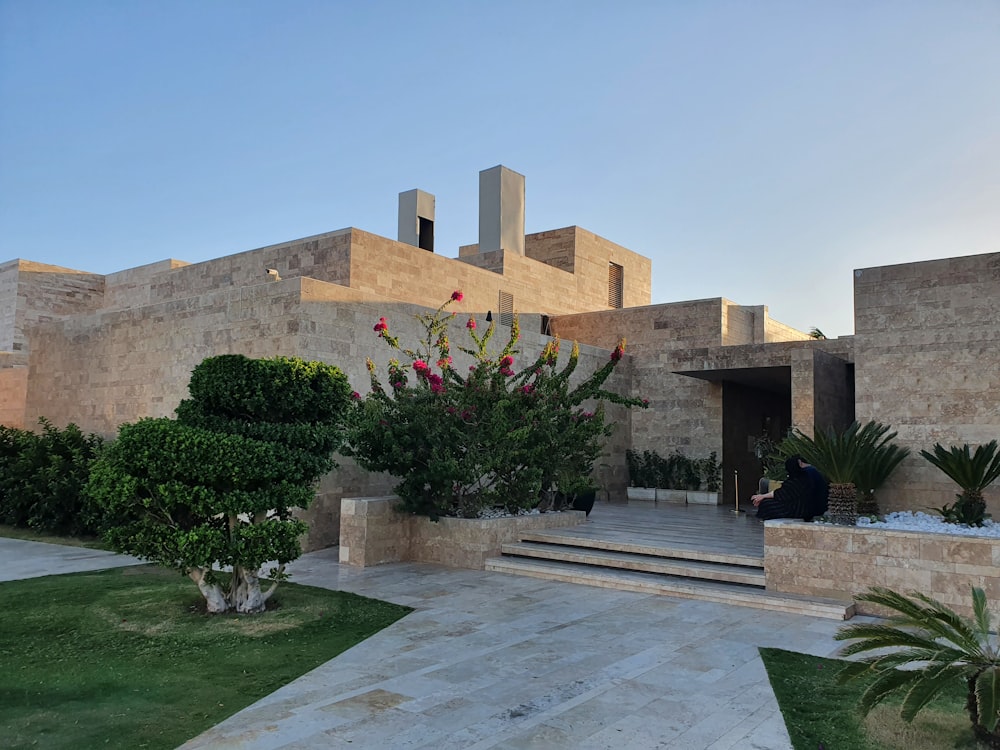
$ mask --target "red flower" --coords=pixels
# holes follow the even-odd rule
[[[612,362],[618,363],[622,359],[623,353],[623,347],[619,344],[613,351],[610,358]]]
[[[379,337],[383,337],[388,327],[387,322],[385,317],[380,317],[379,321],[378,321],[372,329],[379,334]]]
[[[501,359],[500,364],[501,367],[510,367],[514,363],[514,359],[511,355],[507,355]]]
[[[527,394],[531,394],[534,390],[534,385],[529,383],[525,385],[520,389],[523,393]]]
[[[413,369],[418,372],[422,372],[428,369],[428,365],[422,360],[418,359],[413,362]]]
[[[359,392],[355,391],[351,393],[351,398],[355,400],[360,400],[361,396]]]
[[[475,319],[470,317],[466,324],[466,328],[470,330],[472,330],[476,329],[476,323]]]
[[[460,290],[457,290],[452,293],[451,298],[453,301],[460,302],[463,300],[464,296]]]

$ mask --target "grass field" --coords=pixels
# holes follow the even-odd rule
[[[159,568],[143,566],[0,583],[0,745],[6,748],[72,748],[171,749],[408,614],[408,608],[351,594],[282,583],[263,615],[206,615],[200,594],[188,578]]]
[[[957,680],[954,691],[941,695],[921,712],[909,725],[899,717],[899,700],[889,701],[878,707],[865,719],[855,709],[866,684],[861,679],[840,684],[835,676],[845,662],[770,648],[760,648],[761,654],[795,750],[973,750],[978,747],[965,708],[965,685]]]

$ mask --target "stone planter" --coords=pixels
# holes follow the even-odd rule
[[[787,520],[765,521],[765,577],[768,591],[847,599],[874,586],[884,586],[903,593],[918,591],[938,600],[966,616],[972,616],[971,585],[983,588],[994,612],[1000,602],[1000,539],[886,529],[875,526],[838,526]],[[872,609],[870,604],[858,603],[858,611],[865,614],[886,614]]]
[[[655,501],[657,490],[654,488],[628,487],[627,490],[627,499],[630,501]]]
[[[685,490],[679,490],[658,488],[656,491],[656,498],[658,502],[663,502],[677,504],[686,504],[688,501],[688,492]]]
[[[697,491],[687,491],[687,503],[691,504],[714,505],[719,505],[719,492]]]
[[[398,513],[395,508],[399,498],[390,496],[375,498],[344,498],[341,503],[340,543],[339,558],[341,563],[362,567],[393,562],[427,562],[462,568],[484,569],[485,560],[499,555],[502,544],[519,541],[522,534],[541,529],[578,525],[587,519],[583,511],[566,511],[487,519],[442,518],[435,523],[424,517]]]

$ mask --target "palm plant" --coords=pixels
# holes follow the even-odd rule
[[[961,448],[954,446],[946,450],[939,444],[934,445],[933,453],[921,450],[921,455],[952,479],[962,490],[953,506],[946,505],[938,511],[949,521],[978,526],[982,526],[986,517],[983,490],[1000,476],[1000,455],[997,441],[994,440],[987,444],[978,446],[974,453],[970,453],[970,447],[967,443]]]
[[[976,737],[990,748],[1000,748],[1000,733],[996,730],[1000,717],[1000,654],[990,630],[990,617],[983,589],[972,587],[973,619],[965,618],[934,599],[915,592],[909,597],[881,587],[873,587],[855,599],[881,606],[894,613],[887,622],[859,623],[842,627],[834,637],[838,640],[853,640],[841,653],[846,656],[879,651],[848,665],[839,675],[842,680],[875,676],[862,695],[858,709],[865,715],[889,695],[904,694],[900,716],[908,722],[937,695],[957,680],[965,680],[968,689],[966,706]]]
[[[863,425],[855,421],[842,432],[831,429],[816,432],[815,437],[810,437],[799,430],[790,433],[778,447],[777,456],[780,460],[797,454],[820,471],[830,484],[828,514],[836,523],[855,524],[859,512],[874,514],[879,510],[874,498],[875,490],[884,483],[890,474],[909,453],[908,449],[899,447],[892,442],[898,433],[890,431],[890,427],[879,422],[871,421]]]
[[[869,446],[863,453],[855,475],[855,483],[858,495],[857,510],[859,515],[878,515],[880,511],[874,492],[883,484],[897,467],[910,453],[909,449],[897,445],[892,442],[897,437],[897,431],[890,432],[890,427],[877,422],[872,421],[865,424],[859,432],[858,438]]]

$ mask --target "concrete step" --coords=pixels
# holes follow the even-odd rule
[[[760,561],[755,567],[643,554],[571,545],[536,542],[502,544],[501,552],[505,556],[555,560],[609,568],[634,570],[651,573],[687,578],[720,581],[765,588],[765,575]]]
[[[691,549],[683,547],[670,547],[652,546],[629,542],[618,542],[605,539],[570,536],[564,533],[540,531],[523,534],[520,541],[552,544],[605,550],[664,558],[691,560],[763,569],[763,556],[721,553],[698,549]]]
[[[849,619],[856,613],[853,602],[812,598],[789,594],[772,594],[758,588],[710,581],[671,577],[656,573],[597,567],[590,565],[563,561],[506,557],[497,557],[486,560],[486,570],[650,594],[657,594],[715,602],[841,620]]]

